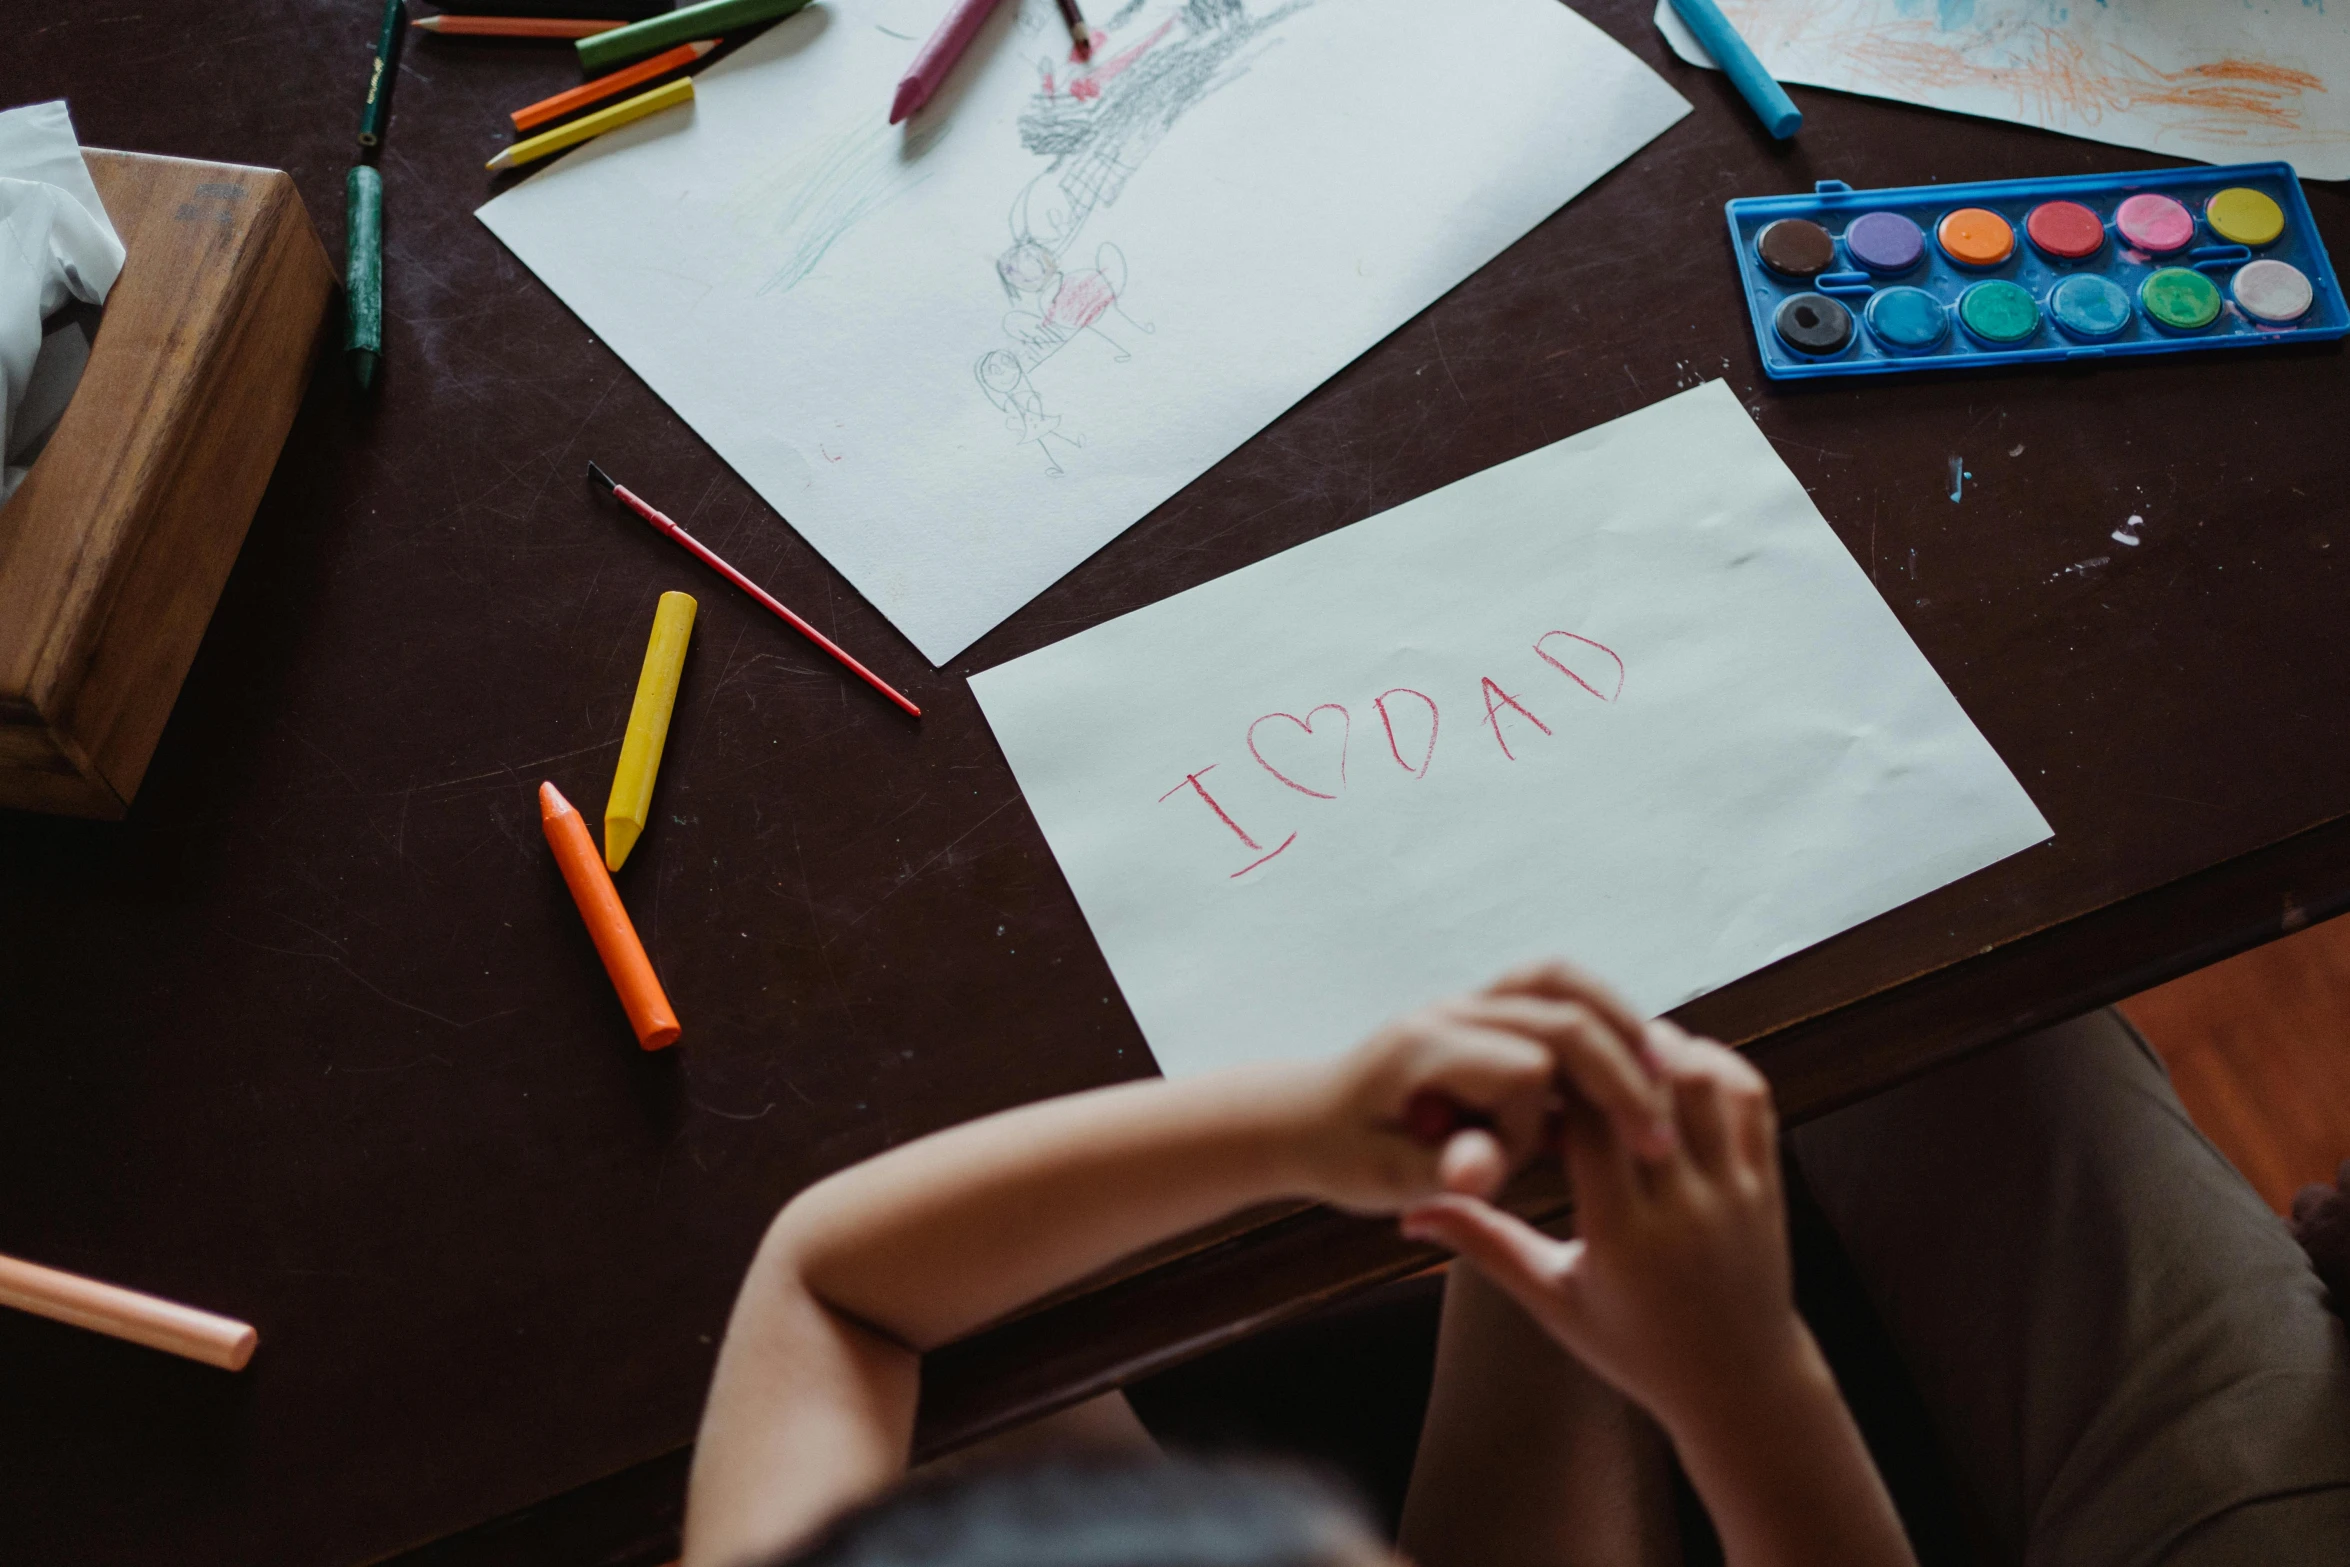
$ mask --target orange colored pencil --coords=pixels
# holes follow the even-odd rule
[[[429,32],[448,35],[576,40],[616,29],[629,24],[615,20],[570,19],[439,14],[414,20],[412,26]]]
[[[643,1049],[656,1050],[674,1044],[682,1034],[680,1026],[581,816],[551,782],[544,782],[540,791],[543,831]]]
[[[0,1256],[0,1304],[234,1371],[244,1368],[257,1345],[257,1331],[250,1325],[159,1298],[13,1258]]]
[[[720,40],[706,40],[685,44],[651,57],[635,65],[542,100],[510,115],[516,133],[527,132],[667,73],[693,64],[718,46]]]

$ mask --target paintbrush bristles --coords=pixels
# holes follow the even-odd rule
[[[618,488],[617,483],[592,460],[588,465],[588,478],[605,488],[607,492],[615,492]]]

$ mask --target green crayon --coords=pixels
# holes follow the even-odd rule
[[[705,0],[646,20],[578,40],[575,46],[583,72],[591,77],[639,56],[687,42],[730,35],[736,30],[786,17],[799,11],[808,0]]]
[[[382,344],[382,178],[374,166],[360,165],[351,168],[346,179],[347,236],[345,348],[354,379],[363,391],[371,386]]]

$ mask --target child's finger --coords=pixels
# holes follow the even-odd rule
[[[1776,1123],[1767,1082],[1745,1057],[1715,1042],[1690,1036],[1668,1022],[1651,1024],[1655,1045],[1674,1063],[1677,1074],[1702,1079],[1702,1092],[1682,1099],[1685,1128],[1695,1119],[1704,1125],[1691,1131],[1693,1139],[1703,1137],[1713,1152],[1702,1161],[1711,1173],[1725,1174],[1733,1163],[1759,1170],[1777,1165]]]
[[[1559,1242],[1483,1202],[1460,1196],[1443,1196],[1415,1206],[1402,1213],[1399,1224],[1406,1239],[1440,1245],[1467,1259],[1538,1321],[1561,1333],[1571,1333],[1580,1320],[1579,1301],[1575,1294],[1575,1265],[1584,1252],[1581,1241]]]
[[[1774,1097],[1767,1079],[1742,1054],[1714,1045],[1725,1057],[1725,1080],[1730,1086],[1733,1120],[1741,1136],[1746,1159],[1765,1172],[1775,1186],[1779,1168],[1779,1131]]]
[[[1645,1070],[1633,1048],[1642,1035],[1622,1036],[1607,1015],[1579,1002],[1519,995],[1471,998],[1456,1005],[1455,1016],[1483,1027],[1511,1029],[1546,1046],[1573,1087],[1614,1121],[1625,1142],[1647,1158],[1667,1157],[1676,1144],[1670,1095],[1662,1081]]]
[[[1737,1146],[1720,1082],[1712,1064],[1686,1035],[1668,1025],[1651,1024],[1650,1043],[1666,1069],[1683,1138],[1694,1164],[1710,1178],[1725,1178]]]
[[[1423,1057],[1429,1081],[1471,1107],[1490,1111],[1532,1089],[1547,1088],[1555,1070],[1551,1051],[1519,1030],[1480,1017],[1447,1010],[1425,1036],[1435,1048]]]
[[[1562,959],[1547,959],[1512,970],[1487,988],[1490,995],[1526,995],[1580,1003],[1598,1013],[1633,1049],[1653,1075],[1657,1065],[1648,1054],[1643,1018],[1630,1005],[1594,977]]]
[[[1504,1187],[1514,1162],[1501,1140],[1484,1127],[1470,1127],[1454,1134],[1445,1141],[1438,1163],[1438,1185],[1444,1192],[1489,1200]]]
[[[1555,1064],[1549,1049],[1513,1030],[1483,1027],[1448,1016],[1426,1035],[1430,1056],[1413,1077],[1412,1102],[1405,1107],[1406,1131],[1433,1147],[1471,1120],[1497,1136],[1512,1166],[1532,1157],[1539,1149],[1544,1121],[1554,1100]],[[1431,1098],[1447,1108],[1440,1118],[1415,1125]]]
[[[1603,1242],[1612,1234],[1622,1234],[1648,1193],[1641,1164],[1634,1159],[1605,1116],[1580,1099],[1570,1099],[1564,1113],[1565,1166],[1575,1195],[1578,1232]]]

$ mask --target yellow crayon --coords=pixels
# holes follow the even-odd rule
[[[659,767],[697,606],[695,598],[672,590],[661,594],[605,814],[604,854],[608,870],[619,871],[649,819],[652,792]]]
[[[689,76],[506,147],[484,166],[492,172],[505,170],[546,156],[672,106],[690,101],[694,95],[694,81]]]

